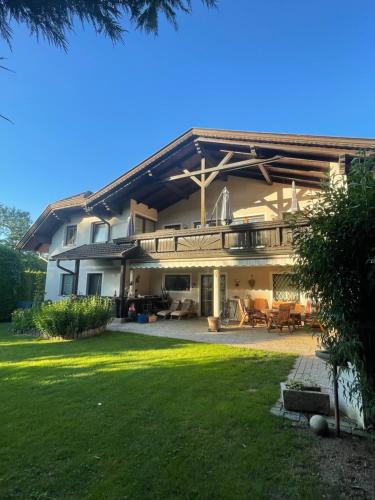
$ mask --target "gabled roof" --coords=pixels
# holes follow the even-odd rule
[[[85,244],[58,254],[52,256],[50,260],[85,260],[106,258],[119,259],[134,253],[134,251],[138,249],[138,246],[130,243],[117,244],[115,243],[101,243]]]
[[[36,250],[36,247],[42,243],[46,242],[46,236],[50,235],[54,229],[58,227],[61,223],[65,221],[68,214],[80,209],[83,207],[88,197],[93,194],[91,191],[87,191],[56,201],[48,205],[46,208],[29,229],[17,244],[16,249]]]
[[[275,176],[275,182],[283,182],[290,183],[293,179],[308,186],[317,187],[328,171],[330,161],[338,161],[341,156],[352,156],[362,149],[375,152],[375,140],[371,139],[274,133],[251,132],[211,129],[192,128],[140,163],[89,197],[87,206],[108,206],[122,196],[124,191],[138,200],[161,210],[181,199],[188,196],[198,188],[189,179],[168,185],[164,180],[170,175],[181,173],[182,168],[193,168],[199,165],[201,156],[205,156],[208,164],[214,165],[222,159],[224,150],[234,151],[236,157],[243,159],[244,154],[249,154],[250,148],[256,148],[263,158],[277,154],[286,157],[273,165]],[[253,169],[250,173],[241,171],[240,176],[262,179],[262,175]],[[291,175],[284,171],[290,164],[294,167]],[[159,196],[155,196],[156,185]]]
[[[178,175],[185,169],[196,169],[204,155],[208,167],[217,165],[228,152],[233,153],[233,163],[250,157],[264,159],[268,174],[272,181],[290,184],[293,180],[299,185],[318,189],[321,181],[326,178],[330,168],[330,162],[339,162],[343,171],[349,169],[350,159],[360,150],[365,150],[375,155],[375,139],[254,132],[192,128],[134,167],[95,193],[87,192],[50,204],[17,245],[19,249],[37,250],[41,243],[45,243],[71,210],[93,211],[102,215],[120,212],[126,199],[132,198],[160,211],[189,196],[197,190],[198,186],[188,178],[171,181],[167,180],[172,176]],[[222,173],[216,178],[225,179],[227,175],[264,180],[265,175],[261,168],[244,168]],[[267,166],[266,159],[278,158]]]

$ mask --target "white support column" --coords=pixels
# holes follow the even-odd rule
[[[219,317],[220,315],[220,273],[219,269],[214,269],[213,274],[213,316],[215,317]]]
[[[135,290],[135,286],[134,279],[135,279],[134,274],[135,274],[133,269],[130,269],[129,276],[129,284],[128,297],[134,297]]]

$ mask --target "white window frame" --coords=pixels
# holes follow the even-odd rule
[[[86,284],[85,295],[88,296],[88,276],[91,275],[96,274],[100,274],[101,276],[101,288],[99,297],[103,296],[104,280],[104,274],[106,274],[102,271],[91,270],[86,272],[85,281]]]
[[[64,273],[60,273],[59,291],[58,295],[62,297],[69,297],[73,292],[74,280],[74,275],[70,273],[66,272],[62,272]],[[64,278],[63,277],[67,275],[73,277],[72,280],[72,290],[70,294],[63,294],[63,282]]]
[[[99,220],[92,222],[91,225],[90,244],[98,243],[104,243],[106,242],[108,238],[109,226],[104,222],[100,220]],[[94,242],[94,229],[95,225],[104,225],[106,228],[107,234],[104,240],[102,241]]]
[[[73,246],[77,244],[78,230],[78,224],[66,224],[63,237],[63,246],[65,247],[69,247]],[[75,242],[73,243],[67,243],[67,237],[68,227],[72,227],[75,226],[76,228],[76,235]]]

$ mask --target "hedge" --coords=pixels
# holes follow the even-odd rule
[[[46,273],[42,271],[37,271],[29,269],[25,269],[21,275],[21,284],[18,296],[18,299],[24,301],[30,301],[43,302],[44,298],[45,287]]]
[[[12,312],[15,308],[21,283],[21,271],[22,269],[20,255],[12,249],[0,244],[0,321],[9,320]]]
[[[94,329],[105,327],[111,319],[112,315],[112,303],[110,299],[94,296],[80,299],[73,298],[45,304],[35,310],[33,317],[33,323],[38,330],[45,335],[53,337],[76,338],[83,332]]]

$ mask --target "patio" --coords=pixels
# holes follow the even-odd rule
[[[223,332],[215,333],[208,332],[207,323],[207,319],[198,318],[179,321],[175,320],[163,320],[153,323],[141,324],[134,322],[122,323],[118,320],[114,320],[111,324],[108,329],[114,331],[119,331],[137,333],[154,336],[188,340],[199,342],[218,344],[223,344],[246,348],[251,348],[276,352],[296,354],[302,356],[314,356],[317,345],[317,339],[311,335],[311,331],[307,331],[302,329],[298,329],[290,335],[285,328],[281,335],[275,330],[268,332],[266,328],[259,326],[253,327],[244,325],[241,329],[238,324],[232,324],[227,327],[223,327]]]

